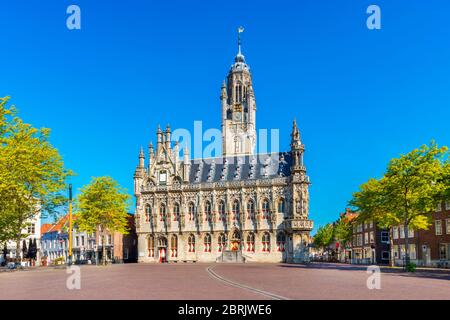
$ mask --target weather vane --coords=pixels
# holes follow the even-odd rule
[[[243,31],[244,33],[244,27],[240,26],[239,28],[238,26],[238,42],[239,52],[240,50],[241,40],[240,35]]]

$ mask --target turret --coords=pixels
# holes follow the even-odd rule
[[[188,148],[186,146],[183,152],[183,179],[185,182],[189,182],[190,167],[189,152]]]
[[[140,194],[143,181],[145,173],[145,167],[144,169],[145,162],[145,158],[142,146],[139,153],[139,161],[134,174],[134,190],[135,196],[139,196]]]
[[[162,147],[163,139],[163,133],[160,127],[160,125],[158,125],[157,134],[157,151],[158,155],[161,147]]]
[[[154,152],[153,144],[151,141],[148,147],[149,149],[149,168],[152,163],[153,163],[155,155]]]
[[[165,134],[165,147],[168,153],[171,148],[171,132],[169,124],[167,124]]]
[[[222,121],[226,120],[227,116],[227,111],[228,107],[227,100],[228,99],[226,83],[225,80],[224,80],[222,84],[221,91],[221,95],[220,100],[221,98],[222,116]]]
[[[292,163],[293,170],[304,169],[303,166],[304,166],[303,161],[304,146],[301,142],[299,130],[297,126],[296,120],[294,118],[293,125],[291,136],[291,150],[293,162]]]

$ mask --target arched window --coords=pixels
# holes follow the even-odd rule
[[[218,252],[222,252],[226,247],[226,238],[225,233],[224,235],[223,233],[219,235],[218,240]]]
[[[270,213],[270,204],[268,200],[266,199],[265,198],[262,205],[263,219],[269,219]]]
[[[204,238],[204,252],[211,252],[211,236],[210,234],[206,234]]]
[[[194,221],[195,210],[195,206],[194,203],[190,202],[188,208],[189,221]]]
[[[179,221],[180,213],[180,207],[178,203],[177,202],[174,206],[173,211],[174,221]]]
[[[195,252],[195,236],[192,234],[190,234],[188,240],[188,252]]]
[[[233,203],[233,209],[232,207],[233,214],[233,218],[236,222],[237,221],[239,220],[240,212],[240,204],[238,200],[235,200]]]
[[[148,257],[154,257],[154,251],[155,245],[154,238],[152,235],[148,237],[148,244],[147,242],[148,250]]]
[[[166,217],[166,207],[164,203],[163,202],[160,206],[160,221],[164,221]]]
[[[167,239],[164,237],[160,237],[158,240],[158,246],[161,247],[167,247]]]
[[[262,251],[265,252],[270,252],[270,234],[267,232],[266,231],[263,235],[262,240]]]
[[[277,251],[282,252],[286,251],[285,250],[285,246],[286,238],[284,233],[283,232],[279,232],[277,236]]]
[[[219,220],[224,221],[226,220],[226,208],[225,203],[224,201],[220,201],[219,206]]]
[[[254,201],[250,199],[247,203],[247,215],[248,213],[247,219],[250,220],[254,220],[255,216],[255,208]]]
[[[178,242],[177,237],[176,235],[172,235],[170,244],[172,245],[170,247],[171,257],[177,257],[177,250]]]
[[[152,212],[151,207],[150,205],[146,205],[145,210],[145,221],[148,222],[150,221],[151,216]]]
[[[236,230],[236,231],[233,232],[233,240],[241,240],[241,236],[240,232]]]
[[[247,251],[250,252],[255,252],[255,237],[254,233],[249,233],[251,234],[248,234],[246,243],[247,247]]]
[[[285,213],[285,201],[282,197],[280,200],[279,198],[278,205],[278,212],[281,213]]]
[[[206,201],[205,206],[205,221],[209,221],[210,223],[211,219],[211,203],[208,201]]]

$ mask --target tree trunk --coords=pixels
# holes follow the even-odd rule
[[[106,252],[105,239],[105,235],[103,231],[102,236],[102,264],[105,265],[107,264],[106,257]]]
[[[405,242],[405,269],[408,264],[409,262],[409,236],[408,223],[406,220],[404,224]]]
[[[390,227],[390,232],[389,230],[390,238],[389,236],[390,248],[390,266],[393,267],[395,266],[395,256],[394,252],[393,235],[393,227]]]
[[[16,263],[20,263],[21,261],[21,256],[20,258],[21,250],[21,234],[20,232],[17,236],[16,241],[16,251],[15,256],[16,254],[15,261]]]

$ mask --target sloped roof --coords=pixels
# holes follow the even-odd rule
[[[272,153],[251,155],[222,157],[202,159],[194,159],[190,161],[191,167],[189,181],[191,183],[202,183],[228,181],[236,181],[256,179],[268,179],[288,176],[291,174],[290,170],[292,161],[290,152],[280,152],[278,153]]]
[[[49,223],[45,223],[41,225],[41,234],[43,234],[47,232],[48,232],[48,231],[53,225]]]

